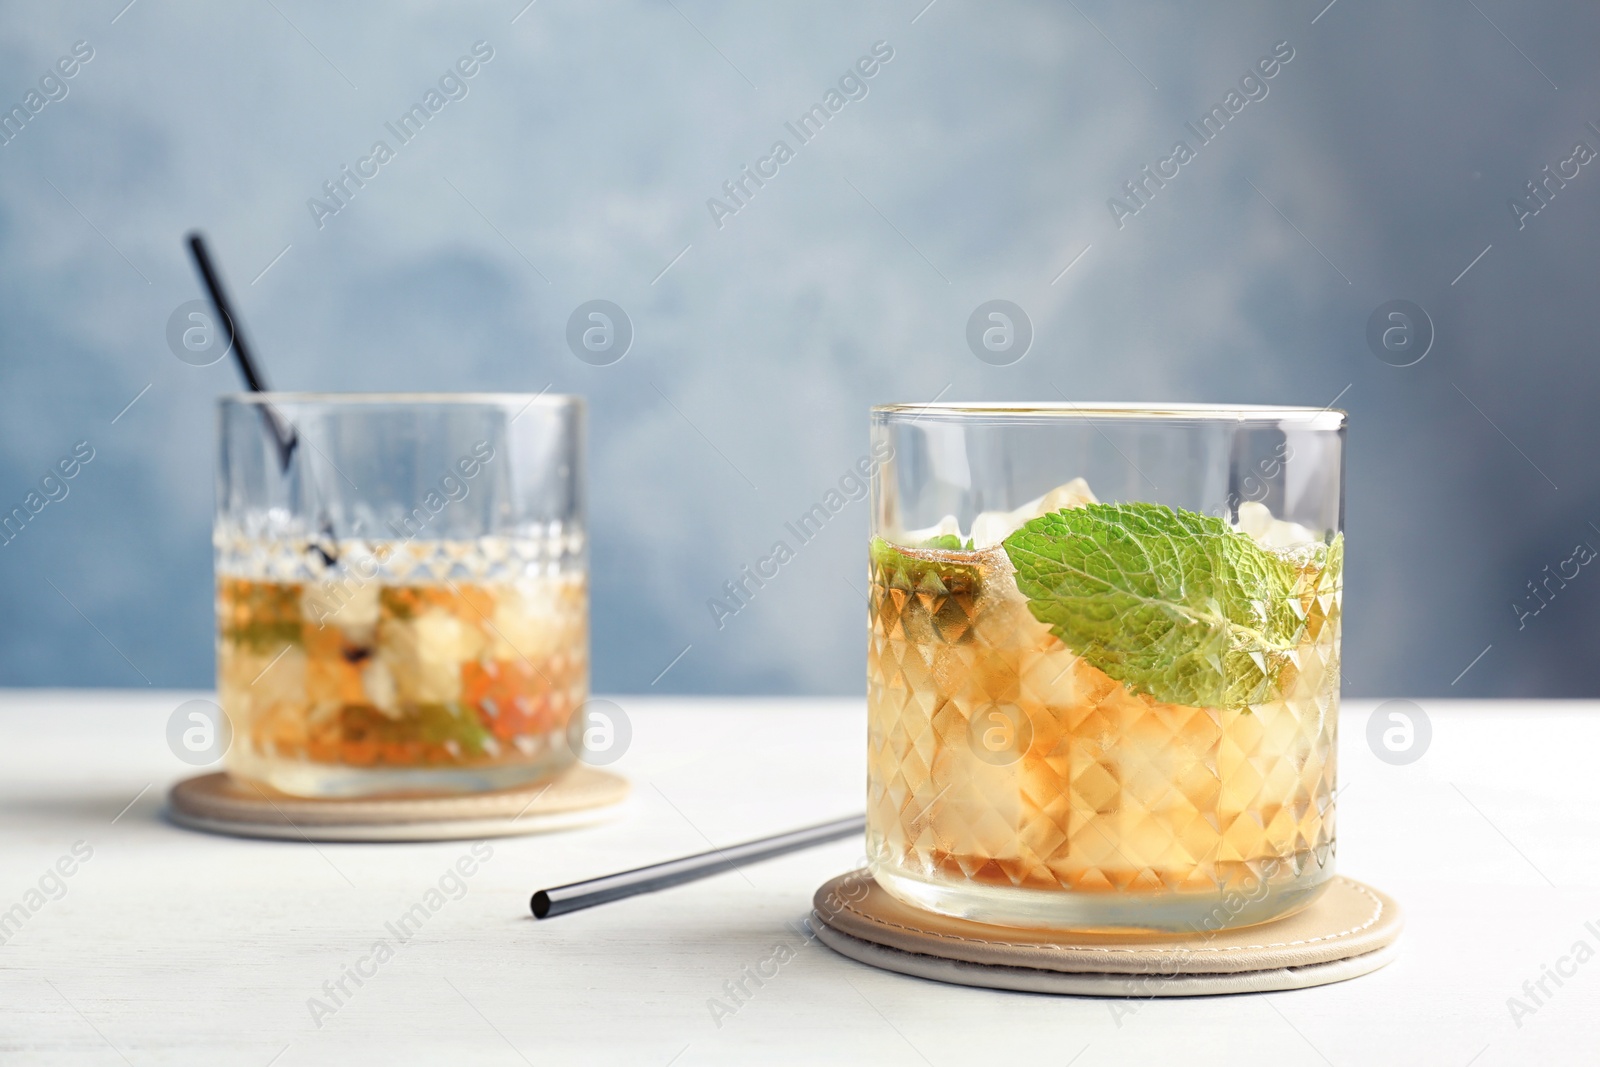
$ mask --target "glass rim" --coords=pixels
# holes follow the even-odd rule
[[[1290,423],[1306,429],[1331,430],[1344,428],[1349,414],[1340,408],[1284,405],[1122,402],[1039,402],[928,402],[883,404],[871,407],[873,420],[910,415],[913,421],[923,417],[944,421],[972,418],[992,417],[1024,419],[1033,418],[1095,418],[1182,422],[1255,422]]]
[[[505,406],[520,405],[528,407],[538,403],[542,406],[584,405],[584,398],[579,394],[495,392],[348,392],[266,391],[225,393],[218,397],[219,404],[257,405],[282,404],[318,404],[328,406],[369,406],[390,405],[397,406],[454,405]]]

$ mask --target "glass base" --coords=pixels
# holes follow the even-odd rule
[[[390,795],[460,795],[516,788],[537,782],[569,768],[575,760],[569,751],[551,753],[547,758],[525,762],[465,767],[359,767],[277,759],[232,760],[226,769],[235,777],[260,783],[288,795],[313,798],[345,798]]]
[[[869,867],[877,883],[894,897],[923,910],[992,925],[1065,931],[1129,934],[1200,934],[1272,921],[1305,909],[1320,895],[1333,872],[1331,867],[1311,868],[1293,880],[1257,887],[1253,893],[1239,891],[1140,893],[1094,893],[1065,890],[1042,890],[925,878],[875,861]]]

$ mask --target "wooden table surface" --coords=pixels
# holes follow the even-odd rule
[[[863,805],[865,716],[860,700],[615,698],[633,721],[631,748],[615,766],[636,784],[625,819],[600,828],[478,844],[470,878],[448,877],[471,843],[312,846],[207,836],[173,827],[160,815],[168,785],[192,772],[165,745],[167,716],[193,693],[0,691],[0,1064],[232,1065],[613,1063],[646,1064],[873,1062],[887,1064],[1422,1064],[1595,1063],[1600,1051],[1600,807],[1594,800],[1600,705],[1420,701],[1433,720],[1432,748],[1411,766],[1380,763],[1364,740],[1371,704],[1347,704],[1342,725],[1339,868],[1395,894],[1408,914],[1397,963],[1344,985],[1270,995],[1135,1002],[986,992],[878,972],[808,942],[800,925],[818,883],[861,862],[860,842],[842,842],[688,886],[536,924],[526,908],[532,890],[851,813]],[[794,956],[743,1003],[733,1004],[724,986],[787,943]],[[437,910],[402,942],[387,927],[442,884]]]

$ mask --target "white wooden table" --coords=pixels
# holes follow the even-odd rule
[[[889,1064],[1414,1064],[1595,1063],[1600,1056],[1600,959],[1570,957],[1578,941],[1600,951],[1600,807],[1595,801],[1600,705],[1421,702],[1434,719],[1433,747],[1419,763],[1395,768],[1376,760],[1363,740],[1369,704],[1347,706],[1343,728],[1339,867],[1394,894],[1409,911],[1399,962],[1376,974],[1332,987],[1262,996],[1138,1002],[1042,997],[947,986],[871,970],[806,941],[799,927],[818,883],[860,861],[860,842],[840,843],[662,893],[536,924],[526,906],[532,890],[859,811],[864,783],[864,715],[860,701],[617,698],[635,727],[630,751],[617,765],[637,786],[628,817],[610,826],[553,836],[494,840],[491,854],[403,945],[385,927],[421,900],[470,845],[309,845],[210,837],[172,827],[160,815],[167,785],[192,772],[166,749],[165,719],[189,694],[0,692],[0,915],[20,904],[0,946],[0,1064],[239,1064],[582,1063],[646,1064],[871,1062]],[[718,1025],[708,1004],[784,942],[796,956]],[[1507,1005],[1550,966],[1573,973],[1517,1021]],[[343,977],[347,992],[330,1015],[307,1004]],[[399,947],[381,964],[370,954],[380,938]]]

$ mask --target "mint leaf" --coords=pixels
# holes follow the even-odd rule
[[[920,542],[917,548],[953,551],[970,551],[974,547],[971,538],[964,542],[958,535],[950,534],[942,534]]]
[[[874,536],[868,545],[874,580],[890,588],[939,596],[976,594],[980,568],[974,563],[964,563],[931,557],[922,549],[902,549]]]
[[[1320,555],[1321,561],[1313,591],[1318,594],[1342,589],[1343,542],[1341,533],[1336,535],[1333,541]]]
[[[1217,518],[1149,503],[1086,505],[1035,518],[1002,542],[1032,614],[1092,666],[1159,701],[1198,707],[1239,708],[1273,698],[1281,669],[1289,663],[1304,626],[1304,613],[1296,589],[1301,567],[1270,552]]]

